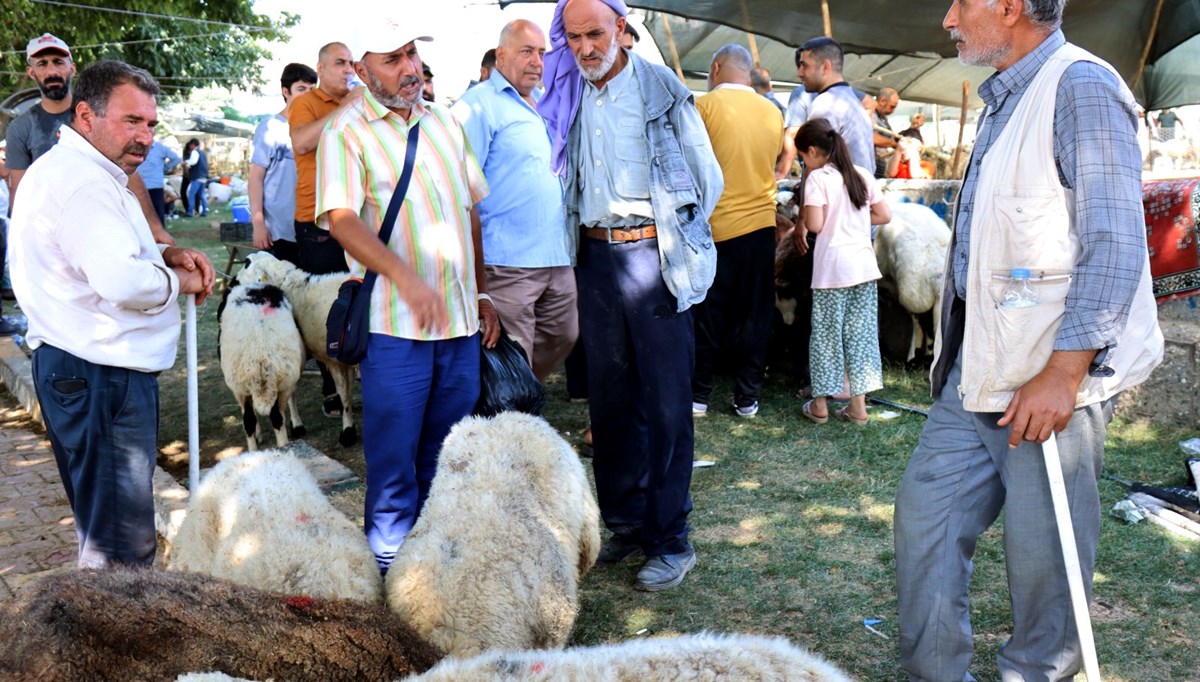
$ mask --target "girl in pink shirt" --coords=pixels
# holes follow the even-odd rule
[[[803,404],[804,417],[821,424],[829,419],[827,397],[842,391],[846,374],[849,378],[851,399],[849,405],[836,413],[836,417],[864,427],[868,421],[865,393],[883,388],[878,335],[876,281],[880,276],[871,240],[871,225],[886,223],[891,219],[888,207],[876,190],[871,172],[854,166],[846,143],[825,119],[815,119],[803,124],[795,136],[796,147],[807,169],[804,193],[804,224],[808,231],[817,234],[813,266],[813,305],[810,362],[813,399]]]

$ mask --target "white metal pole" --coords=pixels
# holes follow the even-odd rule
[[[199,436],[197,348],[196,305],[195,294],[188,294],[186,298],[186,324],[185,328],[187,361],[188,432],[189,446],[189,495],[195,495],[199,484]]]
[[[1087,600],[1064,480],[1061,461],[1055,435],[1052,433],[1042,447],[1051,495],[1068,583],[1070,596],[1083,656],[1087,682],[1100,682],[1101,680]]]

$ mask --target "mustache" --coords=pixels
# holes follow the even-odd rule
[[[421,83],[421,79],[415,76],[409,76],[402,79],[398,82],[398,89],[403,89],[412,85]]]
[[[962,32],[957,29],[952,29],[949,31],[951,40],[955,41],[959,41],[963,40]]]
[[[124,147],[123,151],[125,154],[141,156],[146,156],[151,146],[133,142]]]

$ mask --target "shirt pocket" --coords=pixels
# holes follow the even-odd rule
[[[995,360],[988,369],[990,379],[987,391],[1014,391],[1030,380],[1046,366],[1053,351],[1054,342],[1065,313],[1065,305],[1072,278],[1070,271],[1040,271],[1032,273],[1029,283],[1038,300],[1036,305],[1016,308],[1002,306],[1004,289],[1010,280],[1010,270],[992,270],[988,285],[994,333],[992,341]]]
[[[618,161],[616,167],[612,169],[614,186],[618,194],[623,198],[650,199],[649,148],[643,125],[636,121],[626,121],[619,124],[615,144],[615,155]]]

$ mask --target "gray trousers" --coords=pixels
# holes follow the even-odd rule
[[[1016,450],[1008,448],[1009,429],[996,426],[1000,413],[966,413],[956,389],[961,379],[961,354],[936,402],[899,486],[894,507],[901,664],[913,681],[958,682],[975,680],[968,671],[974,652],[968,592],[977,540],[1004,508],[1004,550],[1013,623],[1011,636],[1000,648],[997,658],[1002,680],[1009,682],[1068,680],[1081,668],[1082,660],[1041,447],[1023,442]],[[1057,436],[1085,588],[1090,599],[1100,517],[1097,478],[1101,470],[1105,435],[1115,399],[1076,410],[1066,429]]]

